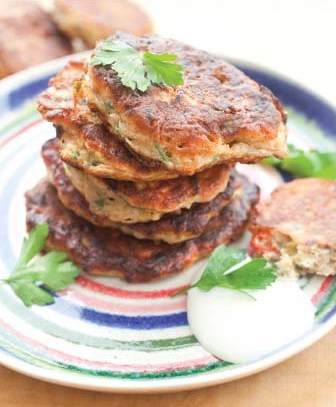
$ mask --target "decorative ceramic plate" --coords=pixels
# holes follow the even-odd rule
[[[117,279],[93,277],[83,274],[73,286],[56,296],[54,306],[25,308],[6,286],[0,284],[0,362],[15,370],[43,380],[81,388],[123,392],[149,392],[172,391],[202,387],[241,378],[276,364],[307,347],[327,333],[336,323],[336,282],[331,278],[308,278],[302,280],[302,286],[316,306],[316,322],[312,328],[296,341],[252,363],[241,365],[230,364],[211,355],[194,338],[188,326],[185,296],[173,298],[169,294],[189,283],[196,269],[202,267],[201,262],[175,277],[149,284],[131,285]],[[1,81],[0,90],[0,277],[6,276],[13,266],[25,232],[24,192],[35,184],[45,173],[40,154],[40,147],[45,140],[54,136],[55,132],[51,124],[44,122],[36,111],[34,97],[47,86],[48,79],[65,64],[65,59],[45,64]],[[330,137],[336,134],[336,114],[333,108],[306,90],[275,74],[248,65],[238,64],[249,75],[268,87],[282,100],[289,112],[290,141],[300,145],[328,147]],[[261,186],[264,195],[284,180],[274,169],[267,169],[260,166],[239,166],[242,170]]]

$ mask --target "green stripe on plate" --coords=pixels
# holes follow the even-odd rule
[[[232,366],[232,364],[228,362],[218,360],[205,366],[196,367],[192,367],[188,369],[177,369],[172,371],[152,372],[121,372],[97,369],[99,370],[86,368],[55,361],[48,359],[48,360],[32,353],[30,349],[26,350],[24,345],[15,346],[11,340],[7,340],[3,338],[0,338],[0,345],[9,353],[19,359],[29,363],[35,366],[57,370],[61,369],[67,372],[76,373],[84,375],[96,376],[109,378],[132,379],[153,379],[174,377],[185,376],[207,372]],[[16,339],[15,342],[19,342]]]
[[[336,305],[336,285],[335,281],[334,281],[329,291],[328,292],[319,303],[316,308],[315,319],[320,320]]]
[[[38,117],[39,115],[37,108],[36,102],[35,101],[33,102],[29,102],[20,109],[16,111],[14,116],[13,117],[11,113],[6,121],[6,119],[5,119],[3,124],[1,124],[0,129],[0,137],[1,137],[7,133],[12,127],[15,127],[27,121],[29,120],[27,119]]]

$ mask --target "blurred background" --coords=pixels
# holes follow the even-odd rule
[[[305,85],[336,104],[336,56],[334,43],[336,39],[336,0],[284,0],[280,1],[258,0],[133,0],[145,11],[145,16],[141,15],[140,29],[148,32],[148,17],[152,22],[151,29],[164,36],[176,38],[191,44],[214,52],[223,54],[230,58],[254,62],[276,71]],[[127,2],[123,0],[59,0],[55,0],[62,13],[57,15],[64,21],[73,10],[66,9],[67,3],[77,8],[76,13],[81,12],[81,6],[87,14],[89,3],[94,4],[93,14],[97,13],[97,17],[112,21],[110,30],[134,26],[131,21],[137,21],[137,15],[133,16],[129,12],[120,12]],[[9,15],[17,0],[1,0],[0,12]],[[0,14],[0,63],[6,58],[6,54],[1,53],[1,42],[8,42],[1,24],[2,19]],[[54,3],[50,0],[39,0],[38,3],[47,10],[52,10]],[[87,23],[82,18],[82,32]],[[21,42],[28,41],[21,34]],[[71,29],[66,35],[75,35]],[[87,43],[81,48],[89,48]],[[13,20],[6,25],[14,24]],[[16,29],[20,31],[20,23]],[[74,50],[78,49],[77,43]],[[69,53],[68,49],[63,53]],[[50,57],[56,57],[51,53]]]
[[[285,75],[314,89],[336,103],[336,54],[335,50],[336,32],[336,0],[196,0],[138,0],[151,14],[158,32],[165,36],[175,37],[211,51],[221,53],[232,58],[241,59],[255,62]]]

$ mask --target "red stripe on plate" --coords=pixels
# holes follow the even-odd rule
[[[0,149],[2,148],[11,141],[18,137],[19,136],[26,131],[43,121],[44,120],[40,118],[22,127],[17,131],[13,133],[4,140],[0,142]]]
[[[328,276],[330,277],[325,278],[321,285],[319,289],[314,295],[311,299],[312,303],[315,305],[317,304],[322,297],[323,296],[325,295],[331,286],[333,281],[333,276]]]
[[[162,312],[166,313],[180,311],[185,311],[186,307],[186,296],[181,297],[178,301],[172,301],[161,304],[155,304],[155,307],[153,307],[153,303],[139,303],[133,304],[117,302],[110,302],[102,300],[98,298],[86,296],[79,292],[74,289],[69,289],[63,292],[64,296],[78,301],[87,306],[100,310],[108,311],[112,312],[129,313],[134,313],[138,314],[143,313],[147,313],[154,314],[152,313]]]
[[[188,285],[186,285],[169,289],[165,289],[153,291],[135,291],[125,290],[113,287],[107,286],[101,283],[93,281],[85,277],[79,277],[76,281],[79,285],[92,291],[98,292],[103,294],[108,295],[124,298],[141,299],[152,299],[168,297],[173,295],[179,291],[188,287]]]
[[[56,349],[53,349],[40,343],[16,330],[0,319],[0,327],[4,329],[16,338],[17,338],[24,342],[25,344],[39,352],[45,352],[45,356],[52,356],[62,362],[66,362],[72,364],[76,364],[94,369],[100,369],[98,370],[106,369],[119,372],[156,372],[173,371],[177,369],[187,369],[204,366],[219,360],[211,355],[200,358],[169,363],[157,364],[147,364],[143,365],[139,364],[120,364],[109,362],[93,361],[81,358],[81,357],[70,355]]]

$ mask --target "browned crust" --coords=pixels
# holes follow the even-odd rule
[[[73,211],[77,215],[87,220],[92,224],[103,227],[113,227],[117,225],[115,222],[112,222],[105,218],[97,215],[91,211],[87,202],[84,197],[71,183],[65,173],[63,165],[57,154],[55,154],[55,144],[54,140],[45,143],[42,148],[41,154],[47,170],[49,180],[56,189],[59,199],[65,207]]]
[[[57,134],[60,141],[59,153],[63,161],[75,167],[95,176],[100,177],[112,178],[121,180],[140,181],[165,180],[178,177],[178,175],[166,170],[158,163],[151,164],[142,162],[136,155],[126,148],[124,144],[116,137],[107,131],[103,126],[95,124],[88,124],[86,125],[73,125],[65,127],[60,126],[56,126]],[[69,151],[69,146],[74,145],[74,141],[79,144],[84,151],[90,156],[97,158],[94,165],[88,160],[74,158]]]
[[[248,219],[251,207],[256,201],[256,194],[244,194],[241,200],[233,200],[221,214],[210,222],[206,232],[198,238],[176,245],[171,245],[164,243],[156,244],[150,241],[139,240],[123,234],[119,230],[98,228],[79,218],[70,211],[64,208],[58,199],[55,189],[45,179],[31,190],[26,193],[27,219],[27,227],[29,231],[39,223],[49,223],[49,235],[47,241],[48,248],[67,252],[72,260],[81,266],[83,270],[93,274],[115,276],[124,279],[129,282],[144,282],[172,275],[182,271],[199,259],[207,255],[218,245],[223,243],[227,244],[239,238],[243,232]]]
[[[125,0],[102,1],[90,0],[55,0],[55,18],[60,27],[66,34],[72,38],[81,38],[89,48],[94,47],[97,40],[102,39],[111,35],[118,30],[129,32],[136,35],[141,35],[152,32],[152,24],[147,14],[137,5],[132,2]]]
[[[261,231],[268,231],[272,233],[285,236],[298,245],[305,246],[308,251],[310,247],[317,245],[321,247],[329,247],[334,248],[336,244],[336,182],[322,179],[308,178],[304,179],[298,179],[282,185],[275,190],[268,201],[258,204],[253,215],[250,226],[251,231],[255,234]]]
[[[128,181],[106,180],[107,185],[113,190],[117,191],[121,194],[134,206],[152,208],[163,213],[171,212],[186,207],[190,207],[190,203],[201,202],[208,202],[224,190],[228,182],[231,168],[225,165],[218,165],[189,177],[184,176],[169,180],[136,183]]]
[[[208,166],[210,159],[215,157],[219,146],[230,145],[241,142],[261,148],[263,143],[277,140],[279,132],[285,121],[285,113],[281,104],[270,91],[258,84],[222,58],[194,48],[174,40],[166,39],[156,36],[135,37],[124,33],[117,33],[112,38],[126,42],[140,51],[149,50],[156,53],[169,52],[178,54],[178,62],[184,66],[184,85],[176,87],[152,86],[144,93],[133,91],[122,84],[115,71],[107,66],[95,66],[89,63],[88,76],[91,89],[100,101],[111,101],[115,113],[121,120],[123,128],[127,127],[127,133],[121,129],[121,134],[130,147],[140,154],[153,158],[144,147],[134,141],[139,134],[165,150],[172,160],[180,160],[181,164],[178,169],[168,162],[167,167],[182,173],[199,171],[204,163],[200,158],[204,157]],[[108,123],[108,114],[91,98],[89,104],[97,109],[104,120]],[[286,151],[285,139],[278,150],[272,152],[282,158]],[[248,162],[259,161],[260,156],[240,158]]]
[[[16,72],[37,64],[59,57],[72,53],[72,47],[70,41],[64,37],[58,30],[50,16],[34,2],[26,1],[5,1],[0,4],[0,78],[4,77]]]
[[[193,203],[200,202],[207,202],[213,199],[217,195],[225,190],[230,176],[231,167],[224,165],[220,165],[208,169],[189,177],[180,177],[172,180],[168,180],[145,182],[136,182],[97,178],[89,175],[82,171],[68,166],[66,172],[69,179],[89,201],[85,189],[104,188],[104,197],[107,201],[111,196],[113,200],[117,197],[121,199],[133,207],[149,209],[162,214],[179,210],[182,208],[189,208]],[[42,155],[52,159],[54,162],[61,161],[58,154],[58,139],[52,139],[44,143],[42,150]],[[77,186],[72,177],[80,178],[80,186]]]
[[[257,200],[258,195],[258,191],[255,185],[249,183],[247,179],[234,171],[231,176],[229,183],[225,191],[217,196],[211,202],[200,204],[194,204],[189,210],[185,209],[178,214],[167,214],[158,221],[154,222],[141,223],[130,225],[120,225],[120,229],[125,233],[130,234],[138,238],[156,240],[162,240],[171,244],[180,242],[198,237],[207,229],[209,224],[213,218],[220,216],[222,212],[230,202],[241,199],[242,195],[250,195],[251,199]]]
[[[122,180],[145,181],[175,178],[178,175],[168,171],[159,163],[144,163],[121,142],[116,135],[108,131],[97,117],[91,113],[86,104],[85,96],[81,93],[80,86],[76,84],[76,110],[74,104],[73,84],[83,76],[85,61],[70,61],[57,75],[50,80],[48,88],[40,94],[38,101],[38,109],[45,120],[53,122],[56,126],[58,135],[60,139],[60,155],[62,160],[77,168],[82,169],[91,174],[101,177],[109,177]],[[87,154],[95,157],[96,165],[92,165],[87,160],[75,158],[69,152],[68,146],[73,144],[74,140]]]
[[[201,235],[212,218],[219,215],[223,208],[229,203],[231,199],[239,199],[242,193],[249,191],[257,196],[257,189],[249,183],[246,178],[233,171],[230,178],[228,185],[224,192],[220,194],[210,202],[201,204],[194,204],[189,210],[185,209],[180,212],[163,216],[159,221],[126,225],[109,221],[106,217],[99,216],[91,211],[87,202],[82,194],[73,186],[65,173],[64,168],[61,162],[58,158],[53,145],[56,142],[52,141],[46,143],[42,149],[42,155],[48,171],[49,179],[56,189],[59,198],[64,206],[94,225],[102,227],[114,227],[120,229],[125,233],[136,237],[140,239],[163,240],[171,244],[181,242]]]
[[[76,123],[76,116],[74,110],[73,89],[73,85],[76,80],[80,79],[83,74],[85,65],[85,61],[69,61],[62,70],[59,71],[56,76],[51,78],[49,81],[48,88],[39,95],[38,100],[38,109],[45,120],[50,121],[57,125],[64,125],[71,124],[72,122]]]

